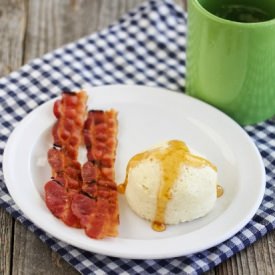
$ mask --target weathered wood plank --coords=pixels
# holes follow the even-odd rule
[[[22,63],[24,34],[26,18],[25,7],[25,2],[18,0],[0,0],[0,35],[1,39],[0,56],[0,77],[4,76],[20,67]],[[11,268],[13,245],[13,219],[4,209],[0,209],[0,275],[7,275],[11,273]]]
[[[15,225],[14,248],[13,255],[13,259],[12,274],[27,274],[29,275],[46,274],[56,275],[65,274],[75,275],[79,273],[66,262],[57,254],[52,251],[48,246],[40,241],[33,233],[29,231],[20,223],[16,221]]]
[[[10,274],[11,264],[12,259],[13,231],[13,220],[12,218],[4,209],[0,208],[0,274],[5,275],[6,275]]]
[[[78,39],[89,34],[102,29],[115,22],[118,18],[144,1],[145,0],[92,0],[94,1],[86,0],[65,0],[57,2],[54,0],[42,0],[38,1],[34,0],[29,0],[28,15],[24,53],[24,63],[28,62],[28,61],[65,44]],[[176,0],[175,2],[184,8],[184,0]]]
[[[26,18],[25,5],[25,1],[19,0],[0,0],[0,35],[1,39],[0,56],[0,77],[8,74],[12,71],[18,68],[22,65],[23,48],[23,44],[25,33]]]
[[[28,62],[29,60],[40,56],[47,52],[52,51],[52,50],[97,30],[100,1],[62,0],[64,1],[46,0],[37,1],[35,0],[30,0],[28,8],[28,17],[26,35],[24,52],[25,54],[24,62]]]

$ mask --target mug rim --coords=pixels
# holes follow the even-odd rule
[[[252,27],[261,27],[273,25],[275,24],[275,18],[273,19],[268,20],[259,22],[240,22],[227,19],[220,17],[212,13],[202,6],[199,0],[191,0],[191,2],[193,2],[200,11],[202,13],[208,17],[210,19],[219,22],[217,23],[222,23],[234,26],[239,26],[251,28]]]

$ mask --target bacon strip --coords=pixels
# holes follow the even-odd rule
[[[117,140],[117,112],[113,110],[108,111],[90,111],[85,122],[83,134],[85,143],[87,150],[87,157],[88,161],[82,166],[82,177],[83,181],[81,193],[74,195],[72,203],[72,212],[79,218],[81,226],[85,229],[86,234],[92,238],[99,239],[110,236],[114,237],[118,235],[118,229],[119,217],[118,208],[117,187],[115,181],[114,164],[116,152]]]
[[[67,225],[75,227],[81,227],[79,219],[74,215],[71,208],[72,197],[81,190],[82,183],[81,166],[77,160],[79,147],[82,141],[82,131],[85,119],[86,111],[86,105],[87,97],[86,92],[82,91],[77,93],[71,92],[64,92],[61,99],[56,101],[54,105],[53,111],[57,121],[52,130],[54,144],[53,148],[48,151],[48,161],[52,169],[52,179],[44,185],[45,193],[45,198],[46,204],[49,209],[56,217],[61,219]]]

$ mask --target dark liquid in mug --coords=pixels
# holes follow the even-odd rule
[[[222,18],[233,21],[245,23],[254,23],[266,21],[273,19],[274,17],[267,12],[257,7],[248,6],[244,5],[232,4],[229,4],[225,5],[221,5],[220,9],[219,10],[214,12],[214,14]]]

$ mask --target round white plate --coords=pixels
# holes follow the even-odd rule
[[[216,245],[227,239],[236,233],[250,221],[262,201],[265,185],[265,171],[260,154],[249,137],[235,122],[218,110],[200,101],[182,94],[161,89],[141,86],[133,86],[113,85],[88,89],[89,94],[88,109],[108,109],[113,108],[119,111],[119,128],[116,166],[116,179],[118,183],[123,181],[128,160],[135,154],[150,147],[155,144],[172,139],[179,139],[184,141],[193,149],[206,157],[218,167],[218,178],[225,191],[223,196],[219,198],[213,210],[206,216],[194,221],[174,226],[168,226],[166,231],[160,233],[152,230],[149,222],[137,217],[128,206],[123,195],[119,195],[120,209],[120,232],[118,237],[101,240],[94,240],[87,237],[82,229],[75,229],[67,226],[53,216],[46,207],[44,202],[43,185],[50,179],[50,169],[47,163],[47,151],[52,145],[51,130],[55,119],[52,113],[54,99],[42,105],[26,116],[10,136],[4,152],[4,175],[8,189],[15,202],[32,222],[55,237],[74,246],[90,251],[111,256],[136,259],[150,259],[174,257],[198,252]]]

